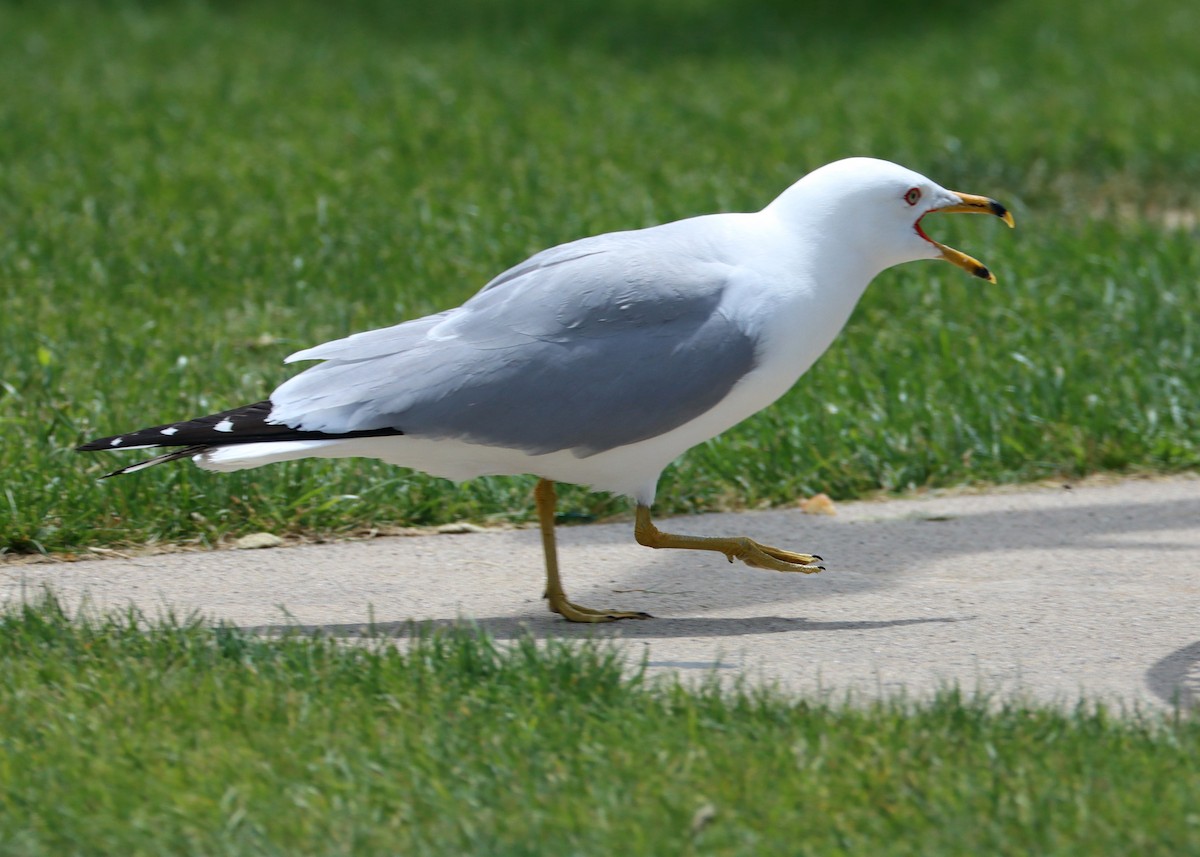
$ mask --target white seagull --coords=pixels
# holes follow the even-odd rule
[[[851,158],[825,165],[800,179],[759,212],[704,215],[647,228],[588,237],[542,251],[496,277],[463,305],[437,314],[358,334],[294,353],[286,361],[322,360],[282,384],[264,401],[196,419],[101,438],[79,447],[81,451],[182,447],[108,474],[119,475],[188,456],[205,470],[232,471],[306,457],[370,457],[458,481],[484,475],[536,474],[535,496],[545,555],[549,609],[572,621],[595,622],[648,617],[645,613],[582,607],[567,600],[558,574],[554,528],[556,480],[629,496],[636,502],[635,539],[645,546],[715,551],[759,569],[810,573],[821,570],[818,556],[763,545],[746,538],[701,538],[661,532],[649,514],[660,473],[682,453],[765,408],[786,392],[831,344],[873,277],[891,266],[921,259],[944,259],[991,283],[996,280],[982,263],[927,236],[920,222],[930,212],[991,213],[1013,226],[1012,214],[993,199],[950,191],[917,173],[881,159]]]

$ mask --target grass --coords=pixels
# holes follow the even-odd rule
[[[50,598],[0,613],[0,854],[258,855],[485,854],[940,854],[1175,855],[1200,850],[1200,820],[1194,799],[1200,770],[1200,720],[1169,715],[1116,716],[1102,707],[1051,710],[946,691],[929,702],[862,704],[790,700],[769,691],[648,683],[607,644],[519,641],[503,648],[466,628],[421,634],[401,648],[378,638],[353,647],[322,638],[261,639],[234,628],[116,614],[72,619]]]
[[[1200,184],[1200,130],[1186,106],[1200,93],[1200,7],[1115,0],[991,4],[836,2],[730,4],[712,0],[576,0],[557,4],[456,0],[436,4],[182,3],[0,3],[0,419],[0,552],[58,551],[119,542],[212,541],[250,531],[333,533],[374,525],[526,518],[530,480],[482,479],[461,487],[368,462],[300,463],[226,477],[177,465],[102,484],[95,479],[117,460],[76,457],[71,447],[94,436],[256,401],[287,375],[279,361],[298,347],[448,307],[532,251],[591,232],[634,227],[708,211],[758,208],[807,169],[842,156],[868,153],[905,163],[954,188],[996,196],[1016,209],[1018,232],[980,221],[934,223],[935,234],[990,264],[1001,284],[987,288],[946,265],[912,265],[881,276],[828,356],[779,404],[686,456],[662,481],[659,506],[671,512],[781,502],[820,490],[842,499],[871,491],[1112,471],[1191,469],[1200,461],[1196,189]],[[623,500],[564,491],[563,512],[589,517],[625,511]]]

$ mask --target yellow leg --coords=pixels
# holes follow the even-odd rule
[[[649,506],[637,505],[634,536],[640,544],[655,548],[673,548],[717,551],[725,554],[731,563],[737,559],[752,567],[785,572],[815,573],[824,570],[824,566],[813,564],[822,558],[815,555],[796,553],[761,544],[744,537],[721,538],[686,536],[664,533],[656,528],[651,520]]]
[[[555,516],[556,494],[553,481],[541,478],[534,491],[545,557],[547,580],[544,597],[548,600],[550,610],[561,615],[567,621],[592,623],[607,622],[623,619],[651,619],[650,614],[634,611],[596,610],[572,603],[567,599],[559,577],[555,536]]]

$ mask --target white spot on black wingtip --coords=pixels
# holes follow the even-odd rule
[[[179,431],[178,427],[174,426],[170,426],[161,430],[162,435],[170,436],[175,434]]]
[[[213,430],[221,432],[233,432],[233,421],[227,418],[222,420],[215,425]]]
[[[110,447],[116,447],[120,446],[124,439],[123,437],[115,437],[110,442]]]

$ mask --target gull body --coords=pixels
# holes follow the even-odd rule
[[[821,168],[800,179],[760,212],[704,215],[649,228],[598,235],[551,248],[500,274],[461,307],[299,351],[287,361],[323,361],[278,386],[267,401],[213,415],[93,441],[84,450],[169,446],[181,448],[116,473],[189,456],[204,469],[230,471],[306,457],[371,457],[457,481],[490,474],[528,474],[630,496],[639,505],[639,542],[677,538],[653,529],[648,515],[660,474],[677,456],[771,404],[788,390],[837,337],[872,278],[888,267],[912,260],[944,258],[989,281],[992,274],[975,260],[928,238],[919,221],[931,211],[977,212],[1012,218],[993,200],[946,190],[918,173],[885,161],[853,157]],[[768,549],[766,559],[746,554],[723,544],[651,544],[717,550],[760,567],[814,572],[811,555]],[[544,533],[553,490],[537,495]],[[601,621],[635,615],[591,610]],[[551,508],[548,574],[553,553]]]
[[[718,401],[681,424],[644,439],[593,452],[581,442],[546,452],[482,443],[463,438],[404,435],[338,440],[320,440],[216,447],[195,457],[199,466],[214,470],[235,470],[292,458],[367,456],[459,481],[483,475],[533,474],[632,497],[639,503],[652,504],[659,473],[689,448],[715,436],[772,403],[788,390],[837,336],[870,278],[868,271],[856,271],[855,285],[842,290],[835,300],[819,300],[818,277],[795,247],[781,221],[770,214],[712,215],[632,233],[617,233],[586,241],[588,251],[612,253],[626,266],[630,248],[656,253],[659,257],[704,251],[705,265],[721,273],[720,296],[713,311],[725,317],[731,334],[747,340],[732,370],[750,369],[735,379],[713,378],[730,388]],[[670,374],[695,370],[694,362],[724,356],[691,354],[681,348],[675,366],[645,365],[635,377],[611,378],[604,362],[594,364],[595,376],[576,379],[591,390],[594,411],[588,419],[621,422],[628,385],[653,388],[672,384]],[[317,373],[282,386],[272,398],[285,421],[294,414],[302,427],[310,424],[335,431],[354,424],[346,421],[310,421],[303,419],[315,396],[308,392],[323,380]],[[354,337],[293,355],[288,362],[350,352],[360,344]],[[481,312],[469,301],[424,335],[432,341],[463,314]],[[737,257],[737,248],[749,240],[757,241],[765,253],[752,264]],[[618,303],[613,312],[636,312],[634,303],[623,311]],[[543,395],[551,401],[556,392],[546,389]],[[711,279],[695,288],[713,288]],[[552,346],[544,357],[555,360]],[[499,356],[482,352],[481,360]],[[565,304],[572,297],[560,292]],[[529,378],[534,387],[541,379]]]

